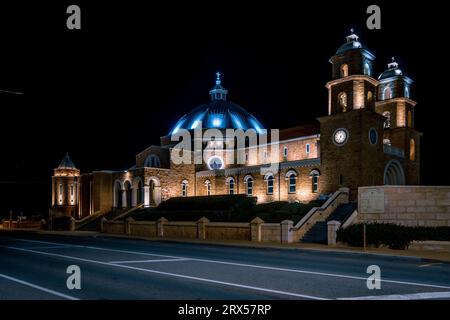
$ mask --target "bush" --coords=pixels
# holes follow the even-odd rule
[[[284,201],[278,201],[255,205],[256,198],[247,197],[246,195],[191,197],[181,198],[172,198],[162,203],[156,208],[152,209],[148,208],[137,210],[132,217],[136,220],[153,221],[163,217],[171,221],[196,221],[201,218],[205,217],[214,222],[251,222],[256,216],[269,223],[278,223],[284,220],[293,220],[295,225],[312,207],[321,205],[324,201],[313,201],[307,204],[299,203],[291,203]]]
[[[409,227],[392,224],[375,223],[366,224],[366,244],[369,246],[376,246],[374,247],[386,246],[392,249],[407,249],[412,241],[436,240],[439,241],[450,241],[450,227]],[[337,240],[349,244],[350,246],[361,247],[363,246],[363,224],[356,224],[344,229],[339,229],[337,233]]]

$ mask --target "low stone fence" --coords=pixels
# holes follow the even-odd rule
[[[358,222],[368,222],[391,223],[408,226],[450,226],[450,186],[376,186],[374,187],[360,187],[358,190]]]
[[[45,220],[39,221],[23,221],[17,220],[19,221],[11,220],[4,220],[1,224],[2,229],[42,229],[45,224],[46,224]]]
[[[169,221],[165,218],[161,218],[156,221],[136,221],[131,218],[129,218],[124,221],[109,221],[104,218],[101,221],[101,232],[112,234],[122,234],[145,237],[177,238],[211,240],[226,240],[245,241],[268,242],[280,242],[287,243],[292,242],[291,230],[293,222],[289,220],[284,221],[280,223],[265,223],[262,219],[256,218],[249,223],[215,222],[211,222],[206,218],[202,218],[197,221]]]

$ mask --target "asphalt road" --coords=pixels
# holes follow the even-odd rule
[[[204,299],[356,299],[450,299],[450,264],[428,262],[420,259],[356,253],[328,252],[313,250],[291,250],[263,249],[156,241],[133,240],[104,237],[39,235],[30,233],[0,232],[0,299]],[[381,289],[367,289],[367,268],[372,265],[379,265],[381,273]],[[71,264],[80,267],[80,289],[68,289],[67,280],[70,275],[66,271]]]

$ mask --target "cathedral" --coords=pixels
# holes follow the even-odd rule
[[[400,68],[394,58],[377,78],[373,70],[374,56],[359,40],[353,30],[329,61],[332,66],[331,80],[325,85],[328,91],[328,113],[311,124],[280,130],[276,170],[261,175],[261,168],[267,164],[268,153],[255,158],[247,156],[251,148],[244,146],[245,161],[238,164],[228,163],[226,150],[219,152],[210,151],[202,164],[174,162],[171,155],[176,143],[170,138],[181,130],[193,131],[199,125],[203,130],[216,129],[224,131],[228,129],[253,130],[259,134],[264,129],[260,121],[240,106],[228,99],[228,91],[224,88],[219,73],[214,87],[209,91],[210,101],[197,107],[180,119],[167,135],[160,138],[160,145],[153,145],[137,154],[135,164],[126,171],[97,171],[81,174],[67,154],[55,170],[52,179],[52,199],[50,214],[51,218],[70,217],[80,219],[93,214],[107,213],[117,209],[134,208],[138,206],[153,207],[172,197],[182,197],[239,194],[244,194],[257,198],[258,203],[277,201],[293,201],[306,202],[334,192],[341,187],[349,187],[351,196],[355,200],[358,187],[382,185],[418,185],[420,180],[420,138],[422,134],[414,128],[414,108],[417,103],[410,98],[412,81]]]

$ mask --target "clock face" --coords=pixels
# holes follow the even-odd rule
[[[348,131],[345,129],[337,129],[334,134],[333,138],[336,145],[341,145],[345,144],[348,138]]]

